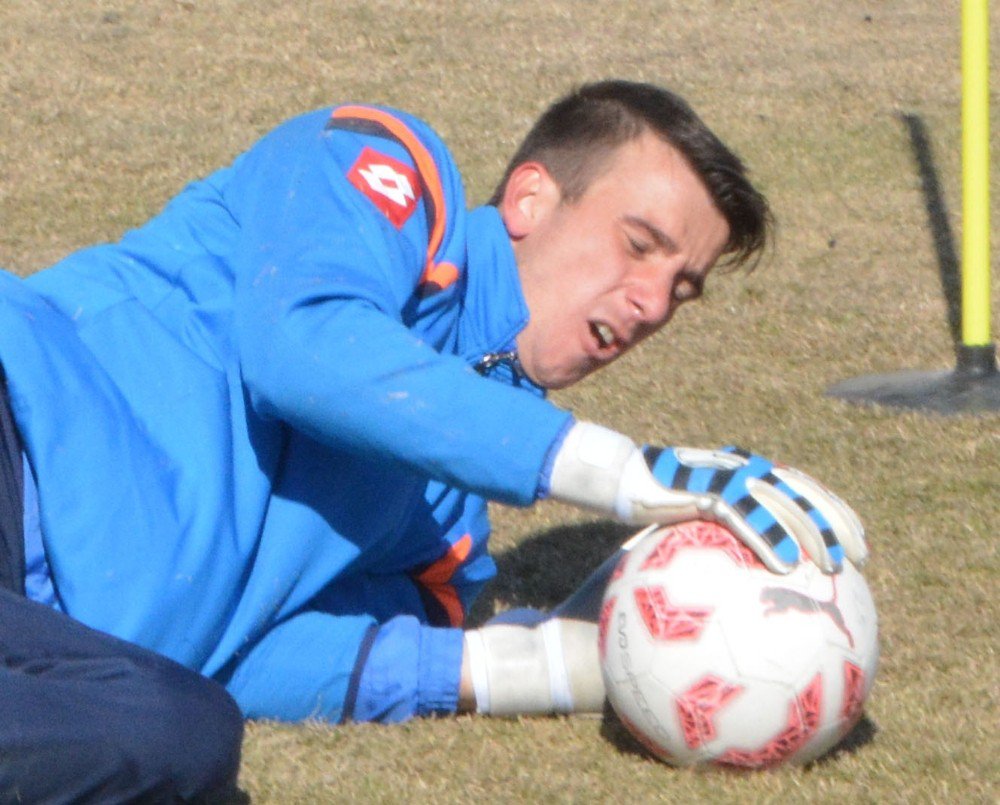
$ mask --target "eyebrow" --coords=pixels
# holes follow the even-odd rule
[[[629,215],[625,215],[622,219],[626,222],[645,229],[650,236],[662,247],[674,251],[678,251],[677,245],[669,235],[645,219],[637,216]]]

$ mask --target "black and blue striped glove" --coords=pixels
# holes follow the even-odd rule
[[[806,474],[734,447],[712,450],[676,447],[670,448],[639,447],[621,434],[591,423],[579,422],[572,427],[555,458],[550,481],[550,494],[555,499],[615,514],[619,519],[633,524],[672,523],[695,519],[708,519],[724,525],[749,546],[767,567],[777,573],[788,573],[800,561],[802,550],[826,573],[838,572],[845,558],[860,566],[868,556],[862,524],[852,509],[838,497]]]

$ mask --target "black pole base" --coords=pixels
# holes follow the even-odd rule
[[[842,381],[830,387],[826,392],[829,396],[857,403],[866,403],[946,414],[1000,412],[1000,372],[997,368],[995,344],[980,346],[958,345],[956,368],[952,371],[905,371],[882,375],[871,375]]]

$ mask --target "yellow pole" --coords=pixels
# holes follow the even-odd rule
[[[962,0],[962,46],[961,59],[962,81],[962,190],[963,199],[962,276],[962,341],[965,346],[980,346],[990,344],[990,221],[989,198],[989,57],[987,0]]]

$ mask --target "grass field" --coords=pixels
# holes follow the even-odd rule
[[[867,574],[880,610],[884,661],[856,745],[813,767],[749,775],[674,770],[641,756],[610,717],[506,721],[472,718],[427,721],[394,728],[250,725],[240,784],[255,802],[390,801],[716,801],[996,802],[1000,796],[1000,681],[997,670],[1000,495],[1000,416],[946,418],[854,407],[823,396],[834,381],[875,372],[953,365],[953,270],[946,237],[960,232],[958,3],[935,0],[731,0],[492,2],[249,0],[3,0],[0,14],[0,264],[26,275],[76,247],[114,237],[151,215],[188,180],[227,162],[272,125],[299,111],[341,100],[378,101],[406,107],[431,121],[453,147],[475,204],[487,197],[509,152],[542,106],[576,82],[610,75],[660,82],[681,91],[752,166],[781,223],[777,246],[756,274],[714,277],[703,303],[685,310],[668,330],[596,378],[557,396],[557,402],[642,440],[692,445],[742,444],[813,473],[838,490],[865,519],[874,553]],[[550,605],[568,592],[625,532],[553,504],[527,511],[495,510],[495,549],[501,573],[476,615],[516,604]],[[942,202],[928,207],[928,166],[941,186]]]

